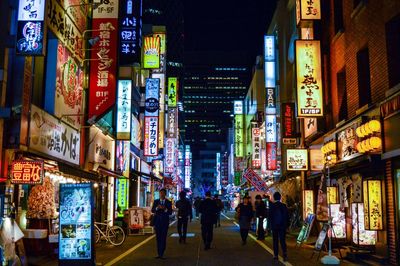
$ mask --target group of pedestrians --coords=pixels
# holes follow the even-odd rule
[[[258,220],[257,233],[257,240],[264,240],[265,236],[264,224],[264,220],[267,219],[267,231],[272,231],[274,255],[274,259],[278,259],[279,249],[279,243],[280,243],[282,250],[284,260],[287,261],[286,231],[289,226],[289,218],[288,209],[285,204],[281,202],[281,195],[278,191],[273,194],[274,202],[270,201],[268,194],[265,198],[265,202],[260,195],[256,195],[255,208],[255,214],[252,205],[250,201],[250,197],[246,195],[243,199],[243,202],[236,207],[237,216],[239,223],[241,239],[242,239],[242,245],[246,244],[248,233],[250,229],[252,220],[255,216]]]

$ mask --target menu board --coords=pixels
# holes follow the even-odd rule
[[[305,220],[297,238],[297,244],[300,244],[304,242],[308,239],[313,223],[315,219],[315,215],[313,214],[308,214]]]
[[[60,265],[92,265],[94,259],[93,240],[93,206],[92,183],[82,183],[74,184],[60,184],[60,221],[59,244],[59,255]]]
[[[320,251],[325,241],[329,227],[330,226],[326,223],[324,223],[322,229],[319,234],[319,235],[315,244],[315,250]]]

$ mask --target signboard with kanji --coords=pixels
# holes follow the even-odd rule
[[[321,5],[320,0],[296,0],[296,20],[297,24],[309,24],[310,21],[316,20],[320,20],[321,18]]]
[[[144,38],[143,51],[143,62],[144,68],[149,68],[156,69],[160,68],[160,46],[161,38],[156,36],[145,36]]]
[[[177,83],[177,78],[175,77],[169,77],[168,80],[168,107],[176,107],[177,101],[177,90],[178,92]]]
[[[307,171],[308,169],[308,153],[307,149],[287,149],[287,170],[290,171]]]
[[[157,156],[158,154],[158,117],[145,117],[144,138],[144,156]]]
[[[117,139],[126,140],[130,140],[131,136],[130,137],[131,127],[131,102],[132,84],[132,80],[118,80],[118,88],[117,111]]]
[[[44,170],[44,166],[43,161],[33,161],[22,160],[18,161],[13,161],[12,163],[11,176],[11,182],[14,184],[41,184],[43,181]]]
[[[260,137],[261,137],[260,129],[258,128],[253,128],[252,131],[252,144],[253,148],[252,159],[252,167],[256,169],[260,168],[261,166],[261,141]]]
[[[243,175],[250,184],[258,191],[268,192],[266,191],[268,190],[265,181],[252,170],[253,169],[247,168],[244,173]]]

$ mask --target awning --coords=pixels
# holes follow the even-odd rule
[[[99,175],[96,173],[94,173],[88,172],[76,167],[73,167],[67,164],[61,162],[57,162],[59,171],[70,175],[79,177],[92,180],[94,181],[98,181],[99,179]]]
[[[163,180],[159,178],[154,175],[150,174],[149,174],[142,172],[132,169],[130,169],[130,174],[131,178],[139,176],[145,176],[150,178],[153,179],[160,181]]]
[[[97,170],[98,173],[104,176],[111,176],[117,178],[121,178],[121,177],[123,178],[122,174],[114,171],[112,171],[108,169],[104,168],[100,166],[99,166]]]

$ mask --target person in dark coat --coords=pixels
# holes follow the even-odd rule
[[[175,205],[178,210],[178,217],[177,228],[179,236],[179,243],[186,243],[186,239],[188,220],[192,221],[193,216],[192,215],[192,207],[191,203],[186,197],[186,193],[185,191],[181,191],[179,195],[179,199],[176,203]]]
[[[264,195],[264,202],[266,207],[266,211],[265,216],[267,223],[267,228],[266,230],[269,235],[271,232],[271,228],[270,213],[270,207],[272,204],[271,200],[269,195]]]
[[[166,259],[163,257],[166,247],[166,242],[169,224],[169,217],[172,213],[172,203],[166,197],[166,190],[164,189],[159,190],[160,198],[154,201],[152,208],[152,213],[154,213],[154,225],[156,233],[158,256],[155,258],[162,259]]]
[[[264,223],[264,219],[266,215],[266,206],[262,199],[260,195],[256,195],[255,199],[257,200],[255,202],[256,216],[258,220],[257,236],[257,240],[264,240],[265,238]]]
[[[222,211],[224,206],[222,201],[221,200],[220,198],[219,200],[219,196],[217,193],[214,197],[214,199],[217,205],[218,209],[217,217],[215,225],[216,228],[218,226],[219,227],[221,226],[220,221],[221,211]]]
[[[216,222],[216,218],[218,210],[218,209],[217,205],[215,201],[211,199],[211,194],[208,190],[205,195],[207,197],[200,203],[199,207],[199,211],[201,215],[201,226],[202,236],[204,243],[204,249],[206,250],[210,249],[211,243],[213,239],[213,226]]]
[[[200,197],[196,197],[194,203],[195,212],[196,218],[199,218],[199,208],[201,201]]]
[[[286,235],[286,231],[289,225],[289,219],[288,210],[285,204],[281,202],[281,195],[278,191],[273,194],[274,202],[270,207],[270,217],[273,240],[274,259],[278,259],[279,249],[279,241],[281,246],[283,254],[284,260],[287,261],[287,256]]]
[[[243,199],[243,203],[241,203],[235,208],[238,213],[239,222],[240,232],[242,240],[242,245],[245,245],[247,240],[248,233],[251,225],[251,221],[253,218],[254,214],[250,200],[250,196],[245,196]]]

